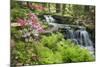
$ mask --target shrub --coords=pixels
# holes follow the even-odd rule
[[[62,56],[59,52],[55,52],[50,49],[50,48],[42,46],[39,45],[37,48],[37,55],[39,56],[40,60],[39,59],[40,64],[49,64],[58,63],[62,63],[63,62],[62,57]]]
[[[18,18],[27,18],[27,14],[30,12],[32,12],[28,9],[17,7],[15,8],[11,9],[11,20],[12,22],[16,22]]]
[[[52,49],[51,51],[49,48],[41,46],[43,47],[40,47],[40,45],[37,49],[38,51],[37,52],[40,59],[39,62],[40,60],[40,64],[52,64],[53,62],[53,58],[54,60],[53,55]]]
[[[58,42],[57,50],[61,53],[63,57],[63,61],[67,63],[72,62],[82,62],[93,61],[94,60],[93,55],[91,55],[89,51],[86,49],[80,48],[80,46],[78,45],[73,44],[71,41],[63,40],[61,44],[61,41],[59,44]]]
[[[54,52],[58,52],[61,56],[63,60],[63,62],[68,62],[66,63],[71,62],[82,62],[93,61],[94,59],[94,58],[87,49],[81,48],[80,45],[77,45],[71,42],[73,41],[69,40],[64,40],[62,36],[59,36],[59,34],[52,34],[51,36],[45,37],[47,36],[43,37],[44,38],[40,41],[43,41],[40,43],[44,45],[43,46],[47,47],[53,51]]]
[[[16,48],[14,48],[13,52],[14,50],[13,55],[16,57],[13,60],[17,61],[18,63],[35,65],[38,64],[48,64],[63,63],[68,63],[77,62],[81,62],[94,61],[94,58],[87,49],[81,48],[80,47],[80,46],[73,43],[69,40],[67,40],[63,39],[62,35],[58,33],[54,34],[53,34],[49,36],[43,36],[41,40],[42,41],[34,41],[34,39],[32,43],[27,43],[20,41],[16,42]]]
[[[38,57],[37,58],[36,53],[35,49],[34,44],[22,42],[23,41],[20,41],[16,42],[16,48],[13,48],[12,53],[11,52],[12,56],[15,56],[11,58],[13,59],[12,60],[14,60],[14,62],[12,61],[12,64],[16,63],[14,64],[17,65],[20,63],[21,65],[30,64],[37,64],[38,60],[37,61]],[[36,58],[33,58],[34,57]]]
[[[51,49],[54,49],[52,48],[56,47],[56,43],[60,41],[63,37],[63,35],[59,33],[55,34],[51,34],[51,36],[43,36],[41,40],[41,44]]]

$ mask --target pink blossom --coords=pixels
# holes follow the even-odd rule
[[[44,6],[40,5],[30,5],[30,8],[38,10],[45,10],[46,8]]]
[[[34,13],[30,13],[28,14],[29,18],[28,20],[24,19],[20,19],[20,18],[16,21],[21,25],[19,26],[23,26],[22,27],[28,24],[29,25],[33,27],[33,29],[34,29],[39,32],[44,32],[44,30],[41,24],[39,23],[38,18]]]
[[[20,19],[20,17],[17,21],[20,25],[21,26],[25,26],[26,22],[26,20],[24,19]]]
[[[31,22],[29,22],[33,28],[37,30],[39,32],[43,32],[45,30],[41,27],[43,26],[40,24],[36,15],[32,13],[29,13],[29,21]]]

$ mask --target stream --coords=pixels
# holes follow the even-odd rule
[[[85,27],[75,25],[71,25],[63,24],[55,23],[56,20],[50,15],[44,15],[45,20],[47,24],[53,26],[51,29],[53,31],[55,31],[61,29],[63,30],[63,34],[65,39],[70,39],[73,43],[78,44],[79,44],[81,48],[86,48],[87,49],[92,53],[94,53],[94,47],[93,46],[94,44],[91,40],[89,34],[86,30]]]

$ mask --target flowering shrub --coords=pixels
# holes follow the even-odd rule
[[[38,18],[35,14],[32,13],[29,13],[27,16],[29,18],[25,19],[25,18],[18,18],[18,20],[17,20],[18,24],[20,24],[20,26],[21,28],[15,32],[18,32],[19,34],[22,35],[21,37],[18,38],[24,38],[24,39],[26,42],[32,41],[34,39],[38,38],[39,35],[39,33],[44,32],[45,31],[39,21]],[[13,32],[14,32],[14,31]],[[36,36],[36,37],[35,36]],[[34,37],[35,37],[35,38]]]
[[[31,26],[39,32],[43,32],[45,30],[41,27],[43,26],[39,23],[37,16],[35,14],[29,13],[29,17],[28,21]]]
[[[38,32],[43,32],[45,30],[41,27],[43,26],[40,24],[36,15],[32,13],[29,13],[28,16],[29,17],[26,21],[26,19],[18,19],[17,23],[18,22],[21,26],[26,26],[24,25],[32,27],[34,29]]]
[[[32,9],[35,9],[41,11],[46,9],[44,6],[40,5],[33,5],[29,3],[29,7]]]
[[[25,26],[26,22],[26,20],[24,19],[20,19],[20,17],[17,21],[20,25],[21,26]]]

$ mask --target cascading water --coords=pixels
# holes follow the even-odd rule
[[[52,25],[53,27],[52,26],[51,31],[55,31],[58,30],[58,26],[55,22],[54,24],[55,20],[52,16],[48,15],[44,15],[44,17],[46,21],[48,24],[48,25]]]
[[[72,42],[76,43],[74,44],[78,44],[83,48],[84,47],[93,52],[94,51],[93,44],[89,36],[89,34],[85,29],[84,27],[79,26],[77,30],[72,29],[71,27],[66,24],[61,24],[55,23],[55,20],[52,16],[48,15],[44,15],[46,21],[49,25],[53,25],[53,29],[58,30],[59,26],[60,28],[64,28],[64,37],[65,39],[69,39],[73,41]]]
[[[79,44],[78,40],[75,38],[74,30],[72,29],[70,28],[72,27],[65,27],[65,31],[64,36],[65,39],[69,39],[73,41],[72,42],[76,43],[74,44]]]
[[[48,15],[44,15],[44,19],[45,18],[47,23],[54,23],[55,21],[55,20],[52,16]]]
[[[65,31],[66,32],[65,37],[66,35],[65,39],[69,39],[73,41],[72,42],[76,43],[74,44],[79,44],[83,49],[84,47],[93,52],[94,51],[93,44],[89,36],[89,33],[85,30],[86,29],[82,27],[78,28],[80,29],[74,30],[69,27],[70,28],[67,27]]]
[[[75,31],[75,37],[78,41],[79,39],[79,43],[84,46],[91,46],[92,45],[92,41],[90,40],[88,32],[83,28],[81,28]]]
[[[85,28],[80,27],[79,29],[74,32],[75,39],[79,42],[77,43],[80,44],[80,45],[85,47],[91,51],[94,51],[93,44],[89,36],[89,34],[85,29]]]
[[[71,27],[65,27],[65,39],[69,38],[67,39],[73,39],[74,38],[73,29],[72,31]],[[67,34],[67,35],[66,36],[66,34]]]

